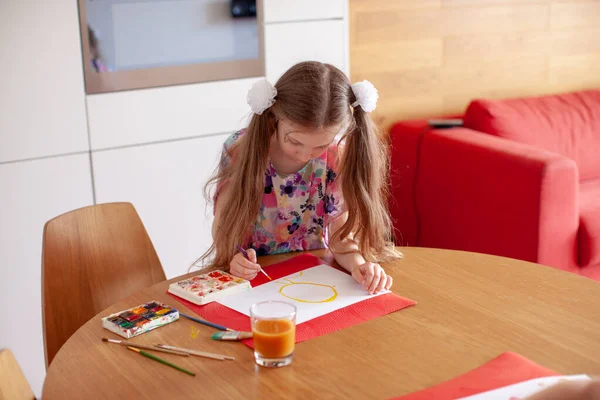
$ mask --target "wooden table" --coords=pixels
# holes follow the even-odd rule
[[[43,390],[43,400],[78,398],[111,399],[163,398],[188,399],[315,398],[384,399],[422,389],[456,376],[480,365],[506,351],[513,351],[560,373],[569,374],[581,373],[600,374],[600,283],[547,267],[511,259],[464,252],[418,248],[404,248],[405,259],[384,265],[389,274],[394,277],[394,292],[419,302],[416,306],[321,337],[297,345],[292,365],[279,369],[264,369],[254,364],[252,350],[240,343],[211,341],[209,337],[215,330],[184,319],[133,339],[141,344],[168,343],[236,356],[236,361],[218,361],[194,357],[188,358],[156,353],[197,373],[197,377],[191,377],[133,353],[123,347],[101,342],[101,337],[116,337],[101,328],[100,317],[155,299],[163,301],[189,313],[187,309],[165,293],[170,281],[158,284],[117,303],[89,321],[66,342],[49,367]],[[291,256],[287,255],[262,258],[263,265],[281,261]],[[316,254],[331,262],[331,255],[319,250]]]

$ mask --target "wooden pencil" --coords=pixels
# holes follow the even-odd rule
[[[189,353],[176,350],[167,349],[163,348],[157,348],[152,346],[139,344],[126,341],[111,339],[106,338],[102,338],[102,341],[121,345],[124,346],[129,347],[129,346],[138,348],[143,349],[162,352],[182,356],[189,357],[190,355]]]
[[[160,358],[144,351],[131,346],[127,346],[128,349],[138,353],[146,357],[178,370],[195,377],[195,373],[194,373]]]
[[[225,360],[229,360],[233,361],[236,358],[229,356],[212,353],[200,351],[189,349],[180,348],[168,345],[162,344],[155,345],[160,348],[179,351],[189,353],[190,355],[194,355],[202,357],[214,359],[223,361]]]

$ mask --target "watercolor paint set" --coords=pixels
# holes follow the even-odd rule
[[[151,301],[151,302],[107,316],[102,319],[102,327],[125,338],[130,338],[160,327],[179,319],[179,314],[178,310],[157,301]]]
[[[173,283],[169,287],[168,292],[198,305],[203,305],[209,303],[227,296],[251,289],[251,285],[249,281],[232,275],[221,270],[216,270]]]

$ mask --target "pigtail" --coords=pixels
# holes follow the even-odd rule
[[[214,199],[214,207],[219,200],[219,208],[222,210],[219,223],[215,230],[212,245],[199,260],[206,266],[210,260],[211,267],[206,269],[223,269],[228,270],[230,261],[237,251],[236,244],[246,245],[260,209],[262,198],[264,192],[265,172],[268,161],[270,139],[275,129],[274,118],[271,112],[267,110],[260,115],[253,115],[244,135],[230,150],[230,163],[221,163],[216,173],[207,184],[205,188],[205,195],[210,201],[211,187],[217,185],[217,191],[226,186],[230,186],[236,192],[227,199]]]
[[[348,219],[331,239],[332,247],[343,238],[352,237],[358,244],[359,250],[368,262],[381,262],[401,256],[394,248],[391,242],[392,225],[387,206],[388,191],[389,155],[387,143],[380,137],[380,133],[368,114],[359,106],[353,109],[353,119],[348,132],[344,137],[345,143],[340,165],[340,177],[345,206],[348,211]]]

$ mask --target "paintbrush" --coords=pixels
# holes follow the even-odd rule
[[[235,331],[228,331],[226,332],[216,332],[212,334],[211,339],[221,341],[236,341],[241,340],[248,339],[253,337],[253,332]]]
[[[131,346],[127,346],[128,349],[138,353],[141,355],[171,367],[192,376],[195,376],[195,373],[194,373],[160,358],[151,354]]]
[[[238,249],[247,260],[250,260],[247,251],[243,249],[240,245],[236,245]],[[273,280],[272,279],[259,265],[260,269],[260,273],[261,271],[269,280]]]
[[[102,338],[102,342],[107,342],[117,344],[128,347],[134,347],[142,349],[157,351],[171,354],[183,356],[188,357],[191,355],[186,352],[170,349],[157,348],[152,346],[145,345],[133,343],[128,341],[116,340],[114,339]]]
[[[224,331],[233,331],[233,330],[224,326],[217,324],[204,320],[193,317],[179,312],[180,316],[202,324],[208,326]]]
[[[225,360],[229,360],[233,361],[236,358],[229,356],[212,353],[200,351],[189,349],[180,348],[168,345],[162,344],[158,344],[154,345],[160,348],[174,350],[188,353],[192,355],[224,361]]]

